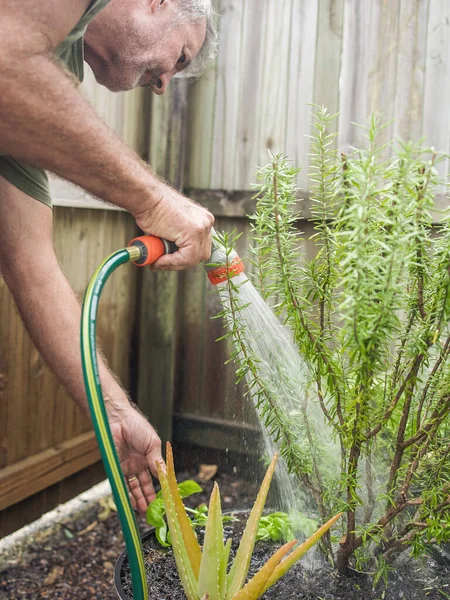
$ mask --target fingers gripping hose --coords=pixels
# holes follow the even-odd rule
[[[143,236],[132,240],[128,248],[116,251],[104,260],[94,273],[86,290],[82,310],[81,333],[81,354],[83,373],[89,407],[94,429],[105,469],[112,488],[113,496],[117,507],[125,542],[130,567],[134,600],[148,600],[148,593],[143,552],[138,528],[109,425],[102,392],[98,367],[96,337],[96,324],[99,299],[104,286],[112,273],[121,265],[130,261],[139,266],[151,265],[163,255],[177,250],[174,244],[152,236]],[[214,241],[212,256],[207,267],[208,277],[213,284],[219,283],[243,271],[243,264],[236,253],[227,256],[221,245]]]

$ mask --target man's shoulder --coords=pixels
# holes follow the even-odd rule
[[[68,71],[72,73],[80,82],[83,80],[84,72],[83,39],[84,35],[89,24],[101,10],[103,10],[111,0],[93,0],[84,14],[72,30],[55,50],[55,54],[64,64]]]
[[[55,50],[55,54],[63,60],[65,53],[69,50],[71,46],[75,44],[82,39],[90,22],[95,18],[95,16],[109,4],[110,0],[93,0],[81,18],[72,30]]]

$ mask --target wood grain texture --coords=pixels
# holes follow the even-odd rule
[[[218,56],[215,95],[214,122],[211,155],[211,177],[209,187],[233,189],[234,185],[234,177],[236,161],[235,152],[236,134],[240,108],[239,103],[239,87],[241,67],[242,33],[242,21],[245,4],[247,0],[222,0],[220,4],[220,40],[221,48]],[[228,139],[232,143],[227,143]]]
[[[51,510],[90,488],[94,485],[105,479],[106,476],[101,462],[98,462],[93,465],[84,469],[41,491],[5,509],[0,512],[0,538],[9,534],[32,522],[38,518],[43,514]]]
[[[270,158],[267,152],[278,153],[287,151],[287,122],[290,96],[286,94],[289,78],[293,76],[291,72],[292,60],[297,54],[297,48],[290,46],[293,39],[291,33],[295,23],[291,23],[296,14],[292,0],[285,0],[283,10],[279,10],[278,3],[270,2],[265,4],[265,28],[263,42],[263,47],[260,57],[262,64],[262,72],[260,76],[259,102],[256,108],[257,153],[252,155],[248,163],[249,168],[241,180],[243,185],[247,181],[247,186],[255,180],[255,168],[266,164]],[[250,70],[246,77],[251,77],[252,72]],[[292,122],[291,127],[296,127]]]
[[[258,3],[251,1],[244,2],[242,21],[242,47],[240,63],[239,79],[236,83],[238,88],[239,98],[239,111],[237,123],[237,131],[233,133],[235,137],[234,174],[234,182],[231,189],[247,189],[249,184],[249,173],[253,174],[256,163],[255,156],[259,153],[262,118],[261,117],[261,106],[264,95],[262,86],[266,68],[265,63],[266,50],[265,46],[269,1],[263,0]]]
[[[100,455],[94,432],[87,432],[44,451],[7,467],[0,471],[0,511],[22,500],[55,484],[69,476],[99,461]]]
[[[394,127],[394,135],[407,140],[420,138],[422,134],[422,127],[425,84],[425,73],[427,46],[427,31],[429,6],[430,0],[401,0],[400,7],[397,66],[397,74],[394,107],[395,122]]]
[[[446,100],[450,93],[450,3],[437,0],[430,0],[427,36],[428,38],[426,54],[425,83],[425,88],[423,110],[423,128],[422,132],[429,144],[440,150],[448,151],[450,146],[450,114]],[[444,175],[449,172],[449,162],[445,161],[438,166],[439,174]]]
[[[174,273],[151,273],[147,272],[143,274],[140,302],[138,337],[138,354],[137,401],[140,408],[150,420],[164,442],[172,438],[172,419],[174,388],[175,350],[175,344],[177,328],[176,312],[178,293],[178,275]]]
[[[307,136],[311,133],[312,109],[310,105],[314,102],[315,70],[317,66],[316,62],[318,15],[318,0],[293,0],[291,10],[289,57],[289,68],[287,82],[287,102],[285,110],[286,144],[285,153],[302,169],[299,176],[299,186],[303,191],[308,189],[308,176],[310,141]]]
[[[192,186],[206,188],[210,187],[212,160],[212,149],[214,137],[213,133],[215,118],[215,104],[214,99],[216,94],[217,78],[217,68],[218,58],[208,66],[200,79],[188,87],[188,101],[186,153],[186,179]],[[220,0],[213,0],[216,27],[219,28]]]
[[[185,158],[186,154],[187,100],[187,81],[181,79],[174,82],[164,96],[155,96],[152,101],[150,129],[149,162],[154,170],[176,188],[182,189],[184,182]]]
[[[11,467],[56,446],[67,443],[91,429],[89,421],[84,417],[42,360],[25,330],[11,296],[2,278],[0,278],[0,450],[0,468]],[[62,268],[77,295],[81,298],[91,275],[102,259],[116,249],[125,245],[135,235],[135,226],[132,218],[126,213],[95,210],[84,210],[64,208],[54,208],[54,246]],[[129,387],[129,363],[135,314],[135,299],[136,269],[124,267],[116,272],[106,287],[99,308],[98,328],[100,343],[112,367],[122,380],[125,386]],[[78,346],[79,340],[68,339],[66,343]]]
[[[139,406],[149,418],[164,442],[172,438],[172,416],[174,397],[175,346],[177,329],[176,314],[178,302],[178,284],[179,276],[173,272],[151,274],[144,269],[141,274],[139,324],[137,336],[138,356],[137,396]],[[150,162],[160,175],[170,182],[176,189],[182,189],[183,185],[186,161],[187,99],[187,81],[179,80],[172,86],[169,94],[155,98],[152,103],[151,130],[149,153]]]
[[[354,146],[363,143],[363,135],[361,131],[353,126],[353,122],[362,123],[367,118],[369,110],[367,92],[369,87],[371,56],[370,41],[371,37],[373,4],[377,0],[368,0],[362,4],[359,0],[347,0],[345,4],[344,15],[343,40],[341,70],[341,90],[339,106],[340,110],[339,127],[339,148],[347,153]]]
[[[319,0],[316,48],[314,87],[314,104],[327,107],[331,114],[339,112],[340,78],[344,10],[345,0]],[[331,131],[336,131],[337,124]]]
[[[393,120],[380,136],[380,143],[398,136],[407,139],[417,139],[424,133],[429,144],[446,152],[449,141],[449,116],[444,102],[449,86],[449,3],[433,0],[285,0],[281,10],[279,4],[265,0],[219,0],[221,46],[218,58],[203,79],[192,84],[189,92],[187,149],[189,157],[186,180],[187,187],[231,192],[251,190],[257,166],[267,163],[269,151],[286,153],[303,169],[299,176],[299,187],[308,192],[309,135],[311,131],[310,103],[325,105],[331,113],[340,112],[339,119],[332,129],[339,129],[338,148],[345,152],[365,143],[364,132],[354,124],[365,124],[374,112],[385,122]]]

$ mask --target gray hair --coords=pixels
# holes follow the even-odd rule
[[[197,56],[185,71],[182,71],[178,77],[191,78],[195,78],[200,76],[210,61],[216,57],[218,45],[218,33],[214,24],[215,12],[211,0],[179,0],[179,4],[177,22],[193,22],[206,19],[206,33],[203,45]]]

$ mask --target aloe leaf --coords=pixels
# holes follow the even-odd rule
[[[175,474],[172,448],[169,441],[166,446],[167,479],[173,501],[178,517],[181,532],[183,539],[190,561],[195,578],[198,580],[201,558],[201,550],[194,531],[191,524],[182,501]]]
[[[221,561],[220,570],[219,581],[220,595],[221,599],[225,599],[227,595],[227,571],[230,553],[231,549],[232,540],[231,538],[227,540],[225,545]]]
[[[200,597],[208,593],[210,600],[221,600],[220,593],[220,578],[221,564],[224,552],[222,515],[219,488],[216,482],[210,500],[208,515],[203,546],[203,550],[198,581],[198,593]]]
[[[288,553],[297,542],[295,540],[287,543],[277,550],[274,554],[257,573],[245,586],[245,587],[232,597],[232,600],[257,600],[262,594],[268,580],[271,576],[273,572],[278,566],[283,557]]]
[[[171,535],[172,546],[177,565],[177,569],[186,595],[189,600],[198,600],[197,587],[197,580],[194,574],[189,556],[185,546],[176,508],[172,496],[172,491],[169,486],[168,479],[160,464],[157,464],[158,476],[160,482],[166,509],[166,514]]]
[[[247,523],[232,567],[228,576],[228,581],[227,600],[230,600],[242,587],[247,576],[251,558],[255,544],[258,526],[264,507],[278,457],[277,453],[271,463],[267,471]]]
[[[317,543],[320,539],[338,520],[344,513],[340,513],[332,518],[297,548],[284,560],[278,565],[269,579],[262,593],[264,593],[282,577],[309,549]]]

